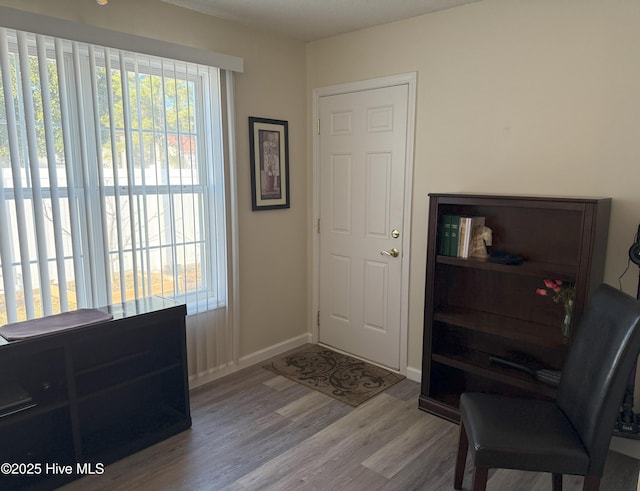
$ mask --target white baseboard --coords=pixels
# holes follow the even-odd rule
[[[263,362],[269,359],[308,343],[313,343],[313,339],[311,333],[306,333],[242,357],[241,357],[238,364],[230,363],[225,366],[216,367],[204,372],[189,377],[189,388],[193,389],[243,369]],[[420,383],[421,381],[421,370],[413,367],[407,367],[406,374],[407,379]]]
[[[407,367],[406,376],[409,380],[420,383],[421,381],[421,369],[417,369],[412,367]]]
[[[204,372],[201,372],[195,375],[190,375],[188,380],[189,386],[189,390],[191,390],[228,375],[237,371],[238,367],[232,362],[225,366],[221,366],[210,369]]]
[[[312,342],[312,338],[311,333],[306,333],[282,342],[267,348],[258,351],[248,355],[242,356],[239,360],[239,364],[238,369],[245,368],[262,362],[271,358],[279,355],[287,351]]]
[[[303,345],[312,342],[312,337],[310,333],[306,333],[282,342],[272,346],[244,356],[240,358],[237,365],[232,362],[227,365],[216,367],[189,377],[189,389],[191,390],[250,366],[261,363],[271,358],[279,355],[285,352]]]

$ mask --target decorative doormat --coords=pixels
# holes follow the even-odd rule
[[[357,406],[400,381],[406,377],[368,363],[333,351],[324,347],[315,345],[306,348],[265,365],[264,368],[302,384],[353,406]]]

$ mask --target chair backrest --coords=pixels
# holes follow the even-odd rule
[[[576,331],[563,371],[557,397],[557,403],[571,421],[590,455],[590,474],[601,476],[615,422],[631,372],[640,350],[640,301],[605,284],[599,286],[590,299],[581,322]]]

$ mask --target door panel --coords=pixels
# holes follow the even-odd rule
[[[403,85],[322,97],[319,101],[320,121],[320,295],[320,317],[319,338],[320,342],[394,369],[399,369],[400,351],[400,315],[402,272],[402,241],[406,155],[408,87]],[[397,257],[385,254],[393,249],[398,251]],[[400,237],[392,237],[393,229],[400,231]]]

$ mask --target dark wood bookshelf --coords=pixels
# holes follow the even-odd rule
[[[1,462],[40,464],[31,475],[14,476],[3,474],[0,478],[0,489],[49,490],[82,476],[80,469],[95,469],[97,464],[105,465],[191,427],[185,336],[185,306],[157,297],[102,308],[113,315],[113,319],[97,324],[11,341],[0,346],[0,371],[30,394],[32,407],[0,417]],[[46,464],[72,465],[73,473],[63,475],[46,472]]]
[[[455,194],[429,194],[429,213],[421,394],[419,408],[455,422],[459,421],[458,403],[461,392],[475,391],[546,398],[555,398],[556,388],[537,381],[525,372],[491,363],[490,355],[499,356],[533,368],[562,369],[572,338],[563,336],[560,328],[563,308],[549,297],[538,296],[535,289],[544,287],[543,280],[550,279],[573,283],[575,287],[575,300],[571,328],[576,329],[589,296],[602,281],[608,231],[611,200],[607,198],[589,198]],[[486,259],[453,257],[439,254],[440,226],[443,215],[482,216],[493,233],[493,249],[523,256],[524,260],[520,265],[497,264]]]

